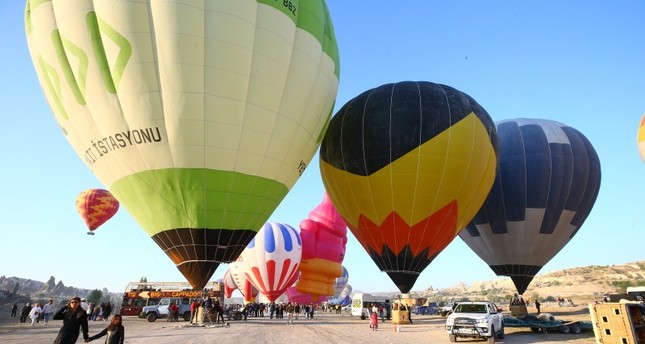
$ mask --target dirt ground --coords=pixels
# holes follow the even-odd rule
[[[194,344],[217,343],[287,343],[299,342],[310,344],[357,343],[449,343],[448,336],[444,330],[445,318],[438,316],[412,316],[412,325],[400,325],[400,332],[395,332],[390,320],[379,324],[378,331],[373,331],[368,327],[369,322],[346,314],[340,315],[325,313],[317,313],[312,321],[301,318],[292,325],[287,325],[284,319],[269,319],[268,317],[250,318],[246,321],[229,321],[230,327],[190,326],[188,322],[169,323],[162,319],[152,323],[136,317],[124,317],[126,343]],[[33,326],[26,324],[19,324],[18,318],[10,318],[8,314],[0,314],[0,343],[25,344],[53,342],[61,325],[61,321],[51,321],[46,327],[42,322]],[[584,331],[580,334],[569,334],[532,332],[529,328],[510,328],[506,327],[506,337],[496,343],[515,343],[519,344],[540,343],[556,343],[595,344],[594,331]],[[580,320],[591,321],[586,304],[574,307],[543,307],[542,312],[553,314],[557,320]],[[106,326],[107,322],[90,321],[90,335],[96,334]],[[459,342],[481,342],[460,338]],[[94,341],[102,344],[104,338]],[[77,343],[83,343],[82,337]]]

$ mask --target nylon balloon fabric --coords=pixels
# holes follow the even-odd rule
[[[316,153],[332,113],[339,82],[339,56],[330,15],[324,0],[291,2],[258,0],[214,1],[146,0],[95,1],[52,0],[48,1],[26,1],[25,24],[28,46],[39,81],[59,127],[80,158],[168,256],[195,289],[202,289],[219,265],[234,261],[259,230],[298,179]]]
[[[385,271],[403,294],[409,292],[420,274],[472,218],[481,206],[493,182],[496,168],[496,128],[488,113],[470,96],[449,86],[423,81],[407,81],[384,85],[371,89],[348,101],[333,117],[320,149],[320,169],[325,188],[336,209],[345,220],[352,233],[363,246],[381,271]]]
[[[518,292],[523,294],[535,275],[574,237],[590,213],[600,190],[601,180],[601,168],[598,156],[590,141],[579,131],[571,127],[552,120],[520,118],[502,121],[497,124],[500,167],[493,186],[484,204],[472,221],[458,236],[499,276],[510,276]]]

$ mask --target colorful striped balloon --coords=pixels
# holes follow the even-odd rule
[[[272,222],[267,222],[242,253],[237,262],[245,276],[266,298],[273,302],[284,293],[298,278],[299,266],[302,254],[302,244],[299,232],[290,225]]]
[[[76,199],[76,207],[80,215],[86,224],[89,230],[88,235],[94,235],[93,231],[103,224],[108,220],[115,215],[119,208],[119,203],[109,191],[102,189],[89,189],[81,192]]]

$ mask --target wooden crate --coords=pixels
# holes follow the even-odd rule
[[[645,306],[641,303],[602,303],[598,304],[589,304],[590,313],[597,344],[645,344]]]

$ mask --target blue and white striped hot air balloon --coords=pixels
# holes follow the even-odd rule
[[[274,301],[285,292],[288,287],[292,286],[299,274],[299,266],[302,254],[302,243],[299,232],[290,225],[272,222],[268,222],[263,226],[255,237],[244,250],[237,261],[246,278],[270,301]]]

